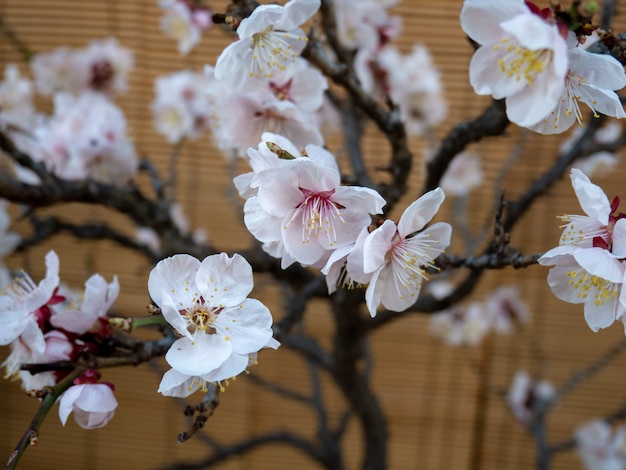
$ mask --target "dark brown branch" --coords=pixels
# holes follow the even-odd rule
[[[219,404],[219,395],[220,389],[218,385],[214,384],[207,384],[207,390],[201,402],[193,407],[189,406],[185,411],[185,415],[192,416],[197,413],[190,428],[186,431],[179,433],[177,439],[179,443],[185,442],[193,436],[198,430],[203,428],[205,423],[213,414]]]
[[[323,455],[309,442],[304,438],[296,435],[288,431],[276,431],[265,434],[258,435],[229,446],[221,446],[211,457],[197,462],[177,463],[170,466],[162,467],[162,470],[184,470],[203,469],[250,451],[261,446],[274,443],[280,443],[289,445],[303,452],[313,459],[325,465]]]
[[[437,152],[427,166],[427,176],[423,193],[434,189],[439,186],[440,182],[448,167],[456,155],[464,150],[470,143],[478,141],[485,137],[501,135],[508,126],[510,122],[506,116],[504,100],[494,100],[490,106],[476,119],[459,123],[446,136],[441,143]]]

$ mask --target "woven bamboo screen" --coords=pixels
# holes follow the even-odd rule
[[[524,368],[560,384],[573,373],[596,359],[624,336],[619,326],[594,334],[586,327],[580,307],[556,301],[545,282],[547,269],[535,266],[520,271],[508,270],[489,273],[473,298],[478,299],[498,286],[523,282],[523,294],[533,313],[533,323],[521,339],[493,336],[477,349],[446,348],[429,335],[428,316],[415,315],[388,326],[374,335],[371,355],[375,358],[373,381],[390,421],[390,469],[483,469],[532,468],[534,459],[533,441],[512,418],[495,390],[506,388],[514,371]],[[187,57],[179,57],[174,43],[160,34],[157,0],[0,0],[0,17],[35,51],[50,51],[61,45],[84,46],[92,39],[116,36],[122,44],[134,50],[136,63],[127,93],[118,101],[126,113],[139,154],[151,156],[164,172],[170,149],[164,139],[153,131],[150,106],[156,76],[185,68],[201,70],[205,63],[212,63],[229,39],[216,28],[205,35],[201,46]],[[53,414],[44,425],[38,446],[27,451],[21,468],[153,469],[176,462],[202,460],[210,447],[201,435],[180,446],[175,435],[187,427],[181,402],[155,394],[165,363],[157,360],[154,365],[105,371],[104,379],[116,383],[119,407],[115,418],[103,429],[85,432],[70,420],[64,429]],[[441,137],[455,122],[477,116],[490,100],[474,95],[466,77],[471,49],[457,23],[462,0],[405,0],[394,10],[403,18],[404,34],[399,45],[406,52],[416,40],[428,45],[443,76],[449,107],[449,119],[436,130]],[[187,144],[178,162],[178,191],[194,227],[205,227],[214,245],[231,249],[245,247],[249,243],[238,213],[224,196],[233,193],[228,165],[207,139]],[[109,243],[89,243],[60,237],[8,261],[12,266],[25,265],[37,280],[42,273],[43,255],[53,247],[61,258],[61,279],[78,288],[90,273],[99,272],[109,279],[116,273],[123,288],[116,309],[131,315],[143,315],[148,298],[146,284],[149,268],[142,259]],[[224,444],[265,431],[295,429],[304,436],[315,435],[311,409],[275,396],[242,377],[228,388],[215,415],[209,421],[203,433]],[[512,126],[503,137],[488,139],[470,148],[484,157],[485,184],[468,200],[468,216],[475,231],[486,224],[498,189],[495,184],[501,164],[507,159],[513,164],[504,178],[508,198],[515,199],[555,155],[559,141],[522,132]],[[548,433],[553,442],[568,439],[576,425],[619,408],[626,396],[626,357],[617,358],[592,380],[566,397],[549,420]],[[567,180],[562,182],[522,220],[512,234],[513,244],[526,253],[543,251],[556,244],[559,234],[557,214],[580,212]],[[33,414],[38,403],[24,396],[17,383],[1,382],[0,387],[0,457],[7,458]],[[311,379],[304,364],[284,348],[277,352],[263,352],[253,373],[299,391],[308,391]],[[286,446],[269,445],[221,464],[224,469],[287,469],[316,467],[302,455]],[[322,302],[313,302],[306,312],[306,327],[328,345],[332,334],[331,316]],[[110,220],[122,230],[126,221],[101,209],[74,204],[63,209],[63,216],[78,220]],[[280,315],[279,290],[268,277],[256,276],[254,294]],[[372,168],[386,160],[389,145],[372,130],[364,145]],[[417,198],[421,186],[424,143],[418,140],[413,143],[417,158],[406,203]],[[345,439],[348,469],[359,466],[360,444],[357,427],[352,425]],[[337,419],[345,404],[339,393],[322,377],[324,399],[328,401],[332,421]],[[610,196],[624,192],[624,170],[596,180]],[[4,39],[0,40],[0,65],[17,61],[26,75],[29,70],[14,47]],[[554,469],[578,468],[577,458],[571,453],[556,458]],[[449,251],[455,254],[462,244],[457,235]],[[444,220],[452,205],[447,201],[438,220]],[[483,367],[484,376],[476,374],[477,366]],[[520,152],[517,158],[510,158],[515,148]]]

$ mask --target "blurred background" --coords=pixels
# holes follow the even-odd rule
[[[534,441],[513,418],[498,391],[507,389],[515,371],[523,369],[558,386],[625,338],[620,324],[594,334],[586,325],[581,307],[556,300],[545,281],[548,269],[537,265],[519,270],[507,269],[488,273],[470,300],[481,300],[500,285],[520,285],[533,320],[517,337],[492,335],[476,348],[447,347],[429,333],[430,315],[412,314],[383,328],[372,337],[373,383],[389,419],[389,468],[450,469],[532,468],[535,456]],[[114,383],[119,404],[115,418],[103,429],[83,431],[70,419],[64,429],[59,423],[55,407],[42,428],[38,446],[27,450],[20,468],[159,469],[181,462],[200,462],[210,454],[212,441],[225,444],[266,431],[296,430],[302,436],[315,435],[312,409],[274,395],[242,375],[221,395],[219,408],[200,433],[183,445],[176,442],[177,433],[188,428],[184,402],[155,393],[166,365],[162,359],[148,365],[103,370],[103,379]],[[160,11],[157,0],[0,0],[0,20],[36,52],[48,52],[65,45],[82,48],[92,40],[114,36],[136,56],[128,90],[116,100],[127,117],[138,156],[149,156],[164,173],[172,146],[154,131],[151,110],[156,76],[184,69],[202,71],[204,64],[212,64],[231,38],[216,26],[204,34],[201,44],[185,57],[178,55],[176,43],[159,32]],[[446,121],[435,129],[435,138],[441,138],[455,123],[478,116],[491,100],[474,94],[468,80],[468,65],[473,50],[458,24],[462,0],[404,0],[391,10],[402,17],[403,35],[396,45],[406,53],[417,42],[427,45],[442,76],[449,109]],[[185,144],[178,160],[178,195],[193,228],[206,228],[210,242],[225,252],[250,246],[231,181],[234,172],[248,171],[244,162],[229,163],[213,146],[209,136]],[[124,315],[146,315],[147,279],[151,266],[142,258],[111,243],[57,237],[23,254],[15,255],[6,261],[13,267],[24,267],[37,282],[43,274],[43,257],[48,250],[56,249],[61,261],[61,279],[70,286],[80,288],[90,274],[97,272],[110,279],[117,274],[122,290],[114,310]],[[508,199],[515,199],[555,159],[562,137],[551,138],[529,133],[511,125],[503,136],[472,144],[469,149],[483,158],[484,184],[469,195],[467,214],[473,231],[490,225],[501,180]],[[595,417],[611,414],[626,403],[626,357],[624,353],[569,395],[552,411],[547,424],[550,443],[569,440],[575,427]],[[512,232],[512,244],[524,253],[539,253],[557,245],[560,233],[558,215],[581,213],[568,180],[564,180],[529,211]],[[0,381],[0,458],[6,460],[38,407],[36,399],[26,397],[17,382]],[[284,347],[277,351],[262,351],[252,374],[305,393],[312,379],[304,363]],[[271,444],[221,463],[217,468],[242,470],[316,468],[316,464],[288,446]],[[133,233],[126,219],[103,208],[73,204],[46,209],[43,213],[58,213],[77,221],[107,220],[121,230]],[[314,300],[306,309],[306,329],[324,344],[330,344],[334,327],[326,303]],[[395,217],[421,193],[427,139],[415,139],[411,143],[416,156],[408,197],[395,208]],[[279,286],[267,275],[256,275],[253,296],[268,304],[276,319],[282,316]],[[388,144],[371,125],[363,146],[372,170],[388,161]],[[625,195],[623,167],[593,179],[610,196]],[[33,76],[20,54],[5,36],[0,36],[0,67],[16,62],[24,75]],[[322,374],[321,381],[331,420],[337,420],[344,406],[343,397]],[[357,427],[352,423],[344,442],[349,468],[357,468],[362,446]],[[573,451],[556,456],[553,468],[566,469],[581,466]],[[453,222],[454,203],[449,197],[437,219]],[[328,146],[341,160],[343,153],[340,135],[329,138]],[[626,4],[621,4],[615,30],[622,31],[626,25]],[[462,255],[463,241],[457,233],[448,252]],[[209,3],[215,12],[223,11],[226,1]],[[51,110],[50,100],[40,99],[39,109]],[[0,361],[6,357],[9,348],[0,348]]]

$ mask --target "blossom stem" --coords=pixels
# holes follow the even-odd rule
[[[40,408],[33,418],[28,428],[20,440],[15,449],[10,456],[6,466],[6,470],[12,470],[16,468],[18,463],[28,446],[34,446],[38,443],[39,430],[51,408],[57,400],[66,390],[72,386],[74,380],[87,369],[87,366],[78,366],[67,376],[63,380],[53,387],[49,387],[44,389],[46,393],[41,402]]]
[[[109,319],[109,324],[114,328],[127,333],[132,333],[136,328],[153,325],[169,325],[162,315],[158,314],[156,315],[151,315],[140,317],[135,317],[121,318],[121,317]]]

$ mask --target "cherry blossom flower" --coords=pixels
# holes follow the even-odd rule
[[[54,251],[49,251],[45,257],[46,269],[46,275],[37,286],[27,273],[23,273],[15,278],[5,294],[0,296],[0,345],[7,345],[20,338],[25,342],[27,347],[37,353],[42,353],[45,349],[45,342],[43,333],[40,327],[49,319],[51,313],[49,305],[60,301],[55,296],[55,292],[59,285],[59,259]]]
[[[340,176],[334,156],[324,149],[314,145],[306,145],[305,150],[307,158],[296,158],[287,160],[278,167],[258,172],[252,177],[251,186],[259,188],[255,199],[258,204],[257,215],[253,217],[250,212],[244,221],[249,231],[263,242],[263,233],[271,230],[271,237],[276,235],[276,227],[280,227],[282,241],[285,251],[295,260],[305,265],[325,264],[330,251],[353,242],[361,230],[371,222],[370,214],[381,213],[385,202],[377,192],[369,188],[340,186]],[[272,229],[267,225],[272,221]],[[266,214],[274,218],[267,218]]]
[[[594,116],[599,117],[598,113],[619,118],[626,118],[626,113],[617,94],[612,90],[619,90],[626,86],[626,77],[623,66],[614,58],[607,54],[597,54],[589,52],[581,47],[573,47],[568,49],[568,58],[569,68],[566,78],[565,86],[559,101],[554,108],[544,119],[529,128],[543,134],[561,133],[568,129],[576,122],[582,127],[583,123],[583,113],[580,108],[579,102],[588,106],[593,112]]]
[[[552,249],[545,253],[539,260],[539,264],[546,266],[553,266],[548,275],[548,283],[555,296],[566,302],[576,304],[580,303],[584,304],[584,316],[589,327],[595,332],[602,328],[607,328],[616,320],[622,318],[626,307],[626,302],[621,298],[625,272],[624,265],[613,255],[608,251],[602,248],[584,248],[568,245],[564,245]]]
[[[110,284],[100,274],[94,274],[86,281],[84,292],[75,299],[68,298],[70,304],[66,306],[61,311],[51,316],[50,321],[51,325],[69,332],[77,334],[83,334],[89,331],[96,332],[102,328],[100,321],[105,321],[106,314],[117,298],[119,291],[119,284],[116,276]]]
[[[309,144],[323,145],[324,139],[318,127],[318,122],[314,113],[301,110],[295,103],[288,100],[280,100],[268,90],[260,91],[243,95],[231,95],[227,108],[218,111],[219,127],[216,131],[216,139],[220,150],[235,150],[238,155],[245,155],[248,148],[256,145],[265,131],[281,135],[292,141],[299,149]]]
[[[504,2],[497,0],[465,0],[461,14],[461,26],[470,37],[481,45],[472,58],[470,65],[470,81],[476,93],[483,95],[492,95],[494,99],[506,98],[506,114],[511,121],[523,127],[531,126],[542,120],[554,109],[561,99],[568,71],[567,43],[556,24],[545,20],[539,15],[532,12],[523,0],[513,0]]]
[[[178,41],[178,50],[180,54],[185,55],[189,53],[200,41],[202,32],[210,28],[212,24],[210,11],[205,7],[193,3],[180,0],[164,0],[160,2],[160,8],[164,11],[160,24],[161,29],[165,35]]]
[[[501,286],[494,292],[489,295],[485,300],[484,307],[491,319],[492,328],[499,333],[508,334],[514,329],[516,325],[524,324],[530,322],[530,311],[528,306],[520,297],[520,289],[516,286]]]
[[[397,16],[389,16],[388,9],[396,4],[396,0],[385,1],[373,0],[363,0],[356,2],[349,0],[334,1],[338,36],[342,44],[347,48],[354,50],[368,49],[372,50],[383,46],[389,41],[399,36],[401,32],[401,18]]]
[[[294,62],[306,45],[307,41],[306,35],[299,27],[315,14],[320,5],[320,0],[291,0],[283,6],[275,5],[259,5],[249,17],[242,20],[237,29],[239,40],[226,47],[217,60],[215,74],[218,79],[225,80],[233,86],[236,92],[252,90],[258,85],[260,79],[272,78]]]
[[[536,407],[540,402],[551,401],[555,394],[554,386],[549,381],[538,381],[534,379],[525,371],[518,371],[515,375],[506,397],[506,402],[514,415],[521,423],[526,426],[530,425],[534,415]]]
[[[366,301],[369,312],[373,318],[380,303],[391,311],[404,311],[418,299],[423,280],[426,279],[425,268],[433,266],[433,261],[450,244],[451,226],[446,223],[436,223],[424,230],[425,226],[437,212],[445,197],[443,190],[438,188],[423,195],[406,209],[397,224],[388,219],[364,240],[364,272],[373,274],[366,292]]]
[[[478,302],[473,302],[467,305],[457,305],[448,310],[436,313],[431,317],[430,326],[431,333],[449,346],[475,346],[479,344],[489,332],[492,326],[492,319],[482,304]]]
[[[24,336],[11,343],[11,353],[2,364],[6,369],[5,377],[8,378],[19,376],[22,382],[22,388],[27,391],[32,390],[40,390],[44,387],[49,386],[53,386],[57,383],[56,371],[40,372],[34,375],[27,371],[20,370],[21,364],[36,363],[48,363],[70,359],[73,348],[67,337],[63,332],[56,330],[52,330],[44,334],[45,347],[43,352],[37,352],[29,346],[34,343]]]
[[[248,356],[255,353],[269,343],[272,337],[272,318],[268,309],[258,300],[246,298],[253,286],[251,267],[243,257],[237,254],[230,258],[224,253],[207,257],[201,262],[190,255],[180,254],[160,261],[150,273],[148,288],[153,301],[161,308],[163,316],[178,332],[182,337],[175,342],[166,354],[166,360],[177,372],[192,377],[207,377],[216,382],[234,377],[246,368],[248,361]],[[176,380],[171,373],[162,388],[171,389]]]
[[[583,463],[585,469],[590,470],[622,470],[626,465],[626,427],[622,425],[613,430],[607,421],[599,419],[595,419],[580,426],[575,430],[574,437],[577,447],[577,452]]]
[[[33,59],[31,66],[38,90],[43,94],[50,95],[59,92],[67,92],[78,94],[89,90],[98,91],[108,95],[124,92],[127,87],[127,77],[134,64],[133,55],[129,50],[119,45],[115,38],[109,38],[105,40],[91,42],[87,47],[80,49],[61,48],[49,53],[37,53]]]
[[[209,129],[213,108],[213,104],[207,92],[211,79],[205,74],[184,70],[157,79],[155,83],[156,98],[152,105],[152,110],[157,131],[165,136],[169,143],[175,143],[185,138],[196,139]]]
[[[600,187],[590,182],[589,178],[578,169],[573,168],[570,173],[572,184],[582,209],[586,215],[564,215],[560,217],[566,224],[558,246],[548,251],[538,260],[541,265],[555,266],[548,274],[548,282],[554,294],[560,299],[570,303],[583,303],[585,319],[593,331],[608,327],[616,320],[622,318],[626,307],[626,299],[622,299],[625,270],[624,265],[620,260],[626,257],[626,222],[622,213],[615,214],[620,201],[617,197],[611,204]]]
[[[126,181],[136,173],[138,164],[134,147],[128,137],[126,120],[121,110],[100,93],[86,92],[77,97],[67,94],[55,95],[55,114],[48,122],[34,130],[38,141],[34,145],[32,155],[36,160],[43,161],[55,174],[64,179],[75,180],[89,178],[108,183],[121,183]]]
[[[445,173],[441,181],[441,186],[447,194],[451,194],[455,196],[462,197],[467,196],[472,189],[479,186],[483,183],[484,177],[481,165],[481,158],[475,154],[466,152],[462,152],[455,156]]]
[[[111,384],[103,383],[84,383],[82,384],[74,385],[64,392],[59,401],[59,416],[63,425],[65,425],[70,414],[73,412],[76,423],[83,428],[88,429],[94,429],[103,427],[111,420],[114,415],[114,411],[118,404],[115,398]]]
[[[559,217],[565,224],[565,228],[560,239],[560,245],[573,245],[585,248],[594,247],[600,247],[606,249],[619,258],[626,258],[626,215],[621,213],[615,214],[619,204],[619,198],[615,198],[611,204],[601,188],[591,182],[587,176],[579,169],[573,168],[570,172],[572,185],[582,209],[588,215],[571,215],[567,214]]]

